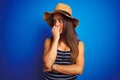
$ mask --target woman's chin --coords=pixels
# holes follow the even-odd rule
[[[62,31],[60,29],[59,33],[62,34]]]
[[[59,32],[60,34],[63,33],[61,29]]]

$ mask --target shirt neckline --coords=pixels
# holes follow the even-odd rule
[[[71,52],[71,50],[67,50],[65,51],[57,49],[58,52]]]

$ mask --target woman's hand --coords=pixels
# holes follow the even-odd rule
[[[48,72],[52,70],[53,69],[45,69],[44,67],[43,72]]]
[[[61,28],[54,26],[53,26],[51,31],[53,36],[54,41],[55,40],[59,40],[60,36],[60,34],[59,29]]]

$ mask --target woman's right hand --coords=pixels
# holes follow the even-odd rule
[[[53,26],[51,31],[53,36],[54,41],[55,40],[59,40],[60,36],[59,29],[61,28],[54,26]]]

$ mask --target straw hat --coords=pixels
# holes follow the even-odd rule
[[[64,15],[73,21],[73,23],[75,26],[76,28],[79,22],[78,19],[72,17],[72,10],[70,6],[66,4],[60,3],[58,3],[53,12],[45,12],[44,15],[44,19],[48,24],[51,28],[52,26],[52,21],[53,23],[52,19],[52,15],[56,13],[60,13]]]

